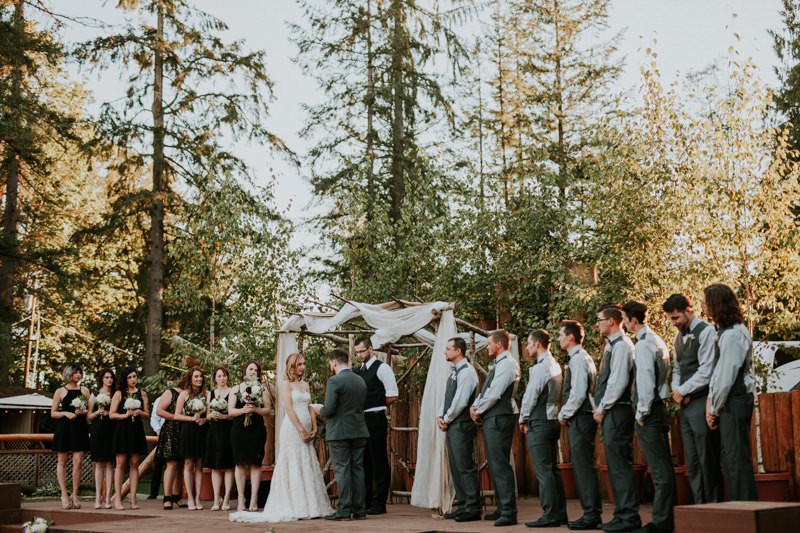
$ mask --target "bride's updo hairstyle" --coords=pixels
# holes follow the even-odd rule
[[[298,362],[304,358],[302,354],[296,352],[289,355],[286,360],[285,378],[290,382],[298,381],[298,378],[295,372]]]

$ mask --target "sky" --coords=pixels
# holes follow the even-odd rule
[[[692,70],[698,70],[727,55],[728,47],[734,43],[743,57],[752,57],[763,79],[772,86],[776,81],[774,66],[777,62],[767,30],[780,28],[780,0],[612,0],[609,16],[610,31],[625,30],[618,49],[625,60],[625,68],[617,84],[617,91],[633,90],[638,82],[644,47],[656,49],[663,79],[667,82]],[[302,155],[308,147],[298,135],[305,118],[301,105],[319,102],[323,97],[313,80],[306,77],[292,61],[297,49],[290,40],[287,22],[302,23],[302,14],[294,0],[194,0],[197,7],[223,20],[229,27],[227,38],[245,41],[247,48],[266,50],[267,70],[274,83],[274,100],[271,104],[267,127],[284,140],[294,152]],[[310,188],[302,172],[283,160],[273,158],[260,146],[236,146],[258,176],[275,175],[277,204],[296,222],[309,217]],[[75,0],[52,0],[56,10],[74,16],[90,16],[115,25],[123,22],[120,13],[113,8],[115,1]],[[97,103],[118,98],[122,89],[118,77],[107,73],[100,76],[83,72]],[[84,40],[96,30],[69,24],[63,32],[68,41]],[[475,30],[481,20],[488,20],[492,9],[484,9],[476,20],[467,25]],[[302,228],[295,239],[296,243],[308,242],[309,233]],[[734,32],[741,37],[737,42]]]

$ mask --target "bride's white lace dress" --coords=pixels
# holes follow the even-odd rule
[[[230,521],[243,522],[278,522],[321,517],[333,512],[325,487],[317,454],[311,443],[305,443],[286,414],[281,424],[279,452],[272,478],[268,499],[262,512],[234,512],[229,515]],[[312,429],[309,407],[311,397],[309,392],[292,390],[291,395],[293,408],[300,422],[308,432]]]

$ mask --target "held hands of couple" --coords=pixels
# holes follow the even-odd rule
[[[470,416],[474,423],[480,425],[482,421],[481,418],[480,414],[477,413],[477,409],[475,406],[471,406],[473,407],[470,407]]]

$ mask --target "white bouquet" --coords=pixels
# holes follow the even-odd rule
[[[191,416],[191,415],[204,413],[206,410],[206,403],[205,398],[201,397],[195,397],[187,401],[184,408],[185,413]]]
[[[70,404],[73,407],[77,410],[85,410],[87,405],[85,399],[83,395],[78,395],[80,396],[75,397]]]
[[[111,396],[101,392],[97,394],[96,399],[96,405],[100,408],[108,408],[111,403]]]
[[[127,397],[123,405],[123,408],[128,411],[133,410],[137,410],[141,408],[141,401],[134,397]]]
[[[252,405],[258,408],[262,406],[263,402],[263,396],[264,386],[256,379],[252,380],[248,380],[241,384],[237,393],[238,399],[245,405]],[[246,413],[243,425],[244,427],[248,427],[251,423],[251,413]]]
[[[219,399],[215,398],[210,401],[210,410],[223,414],[227,414],[228,404],[227,399],[223,398]]]
[[[22,529],[23,533],[45,533],[53,522],[41,517],[35,517],[34,520],[24,523]]]

